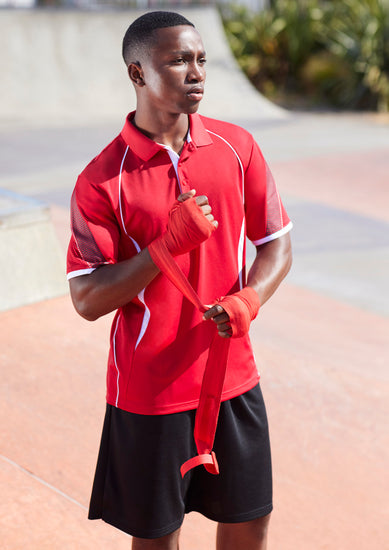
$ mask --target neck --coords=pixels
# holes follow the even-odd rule
[[[179,154],[186,139],[189,126],[189,118],[187,114],[176,114],[172,115],[164,113],[158,113],[157,116],[145,113],[137,108],[134,118],[132,122],[140,131],[155,142],[169,146]]]

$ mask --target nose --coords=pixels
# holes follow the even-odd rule
[[[199,64],[198,62],[194,61],[194,62],[190,64],[187,77],[190,82],[200,82],[204,81],[205,77],[205,68],[204,66]]]

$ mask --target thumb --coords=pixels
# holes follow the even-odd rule
[[[193,189],[189,191],[179,195],[177,199],[178,201],[183,202],[195,196],[197,190]]]

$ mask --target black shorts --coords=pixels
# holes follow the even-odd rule
[[[166,415],[151,416],[134,414],[107,405],[100,450],[89,509],[89,519],[101,519],[133,536],[143,538],[156,538],[169,534],[181,526],[185,513],[196,511],[215,521],[225,523],[245,522],[268,514],[272,509],[272,479],[270,449],[266,411],[259,385],[244,394],[222,403],[214,447],[220,469],[220,475],[212,475],[202,466],[194,468],[181,479],[180,465],[196,453],[193,437],[195,410]]]

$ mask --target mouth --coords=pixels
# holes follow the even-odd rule
[[[189,89],[186,95],[191,99],[195,101],[200,101],[202,98],[204,93],[204,89],[201,87],[194,87],[190,89]]]

